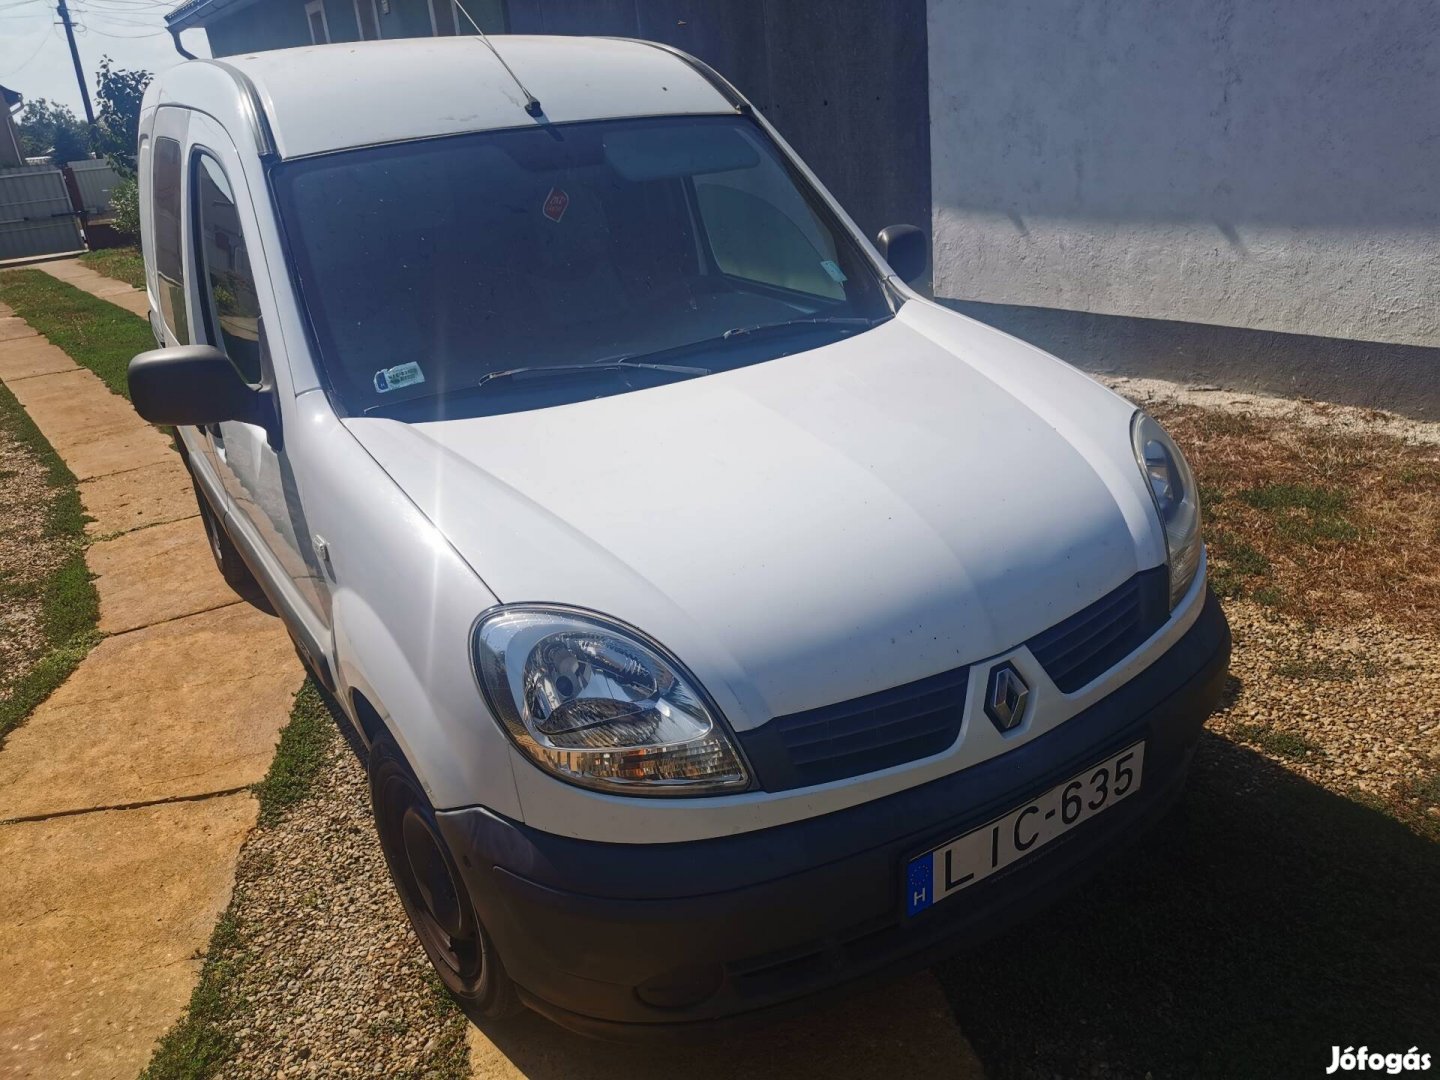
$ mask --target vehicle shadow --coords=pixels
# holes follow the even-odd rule
[[[1440,829],[1422,817],[1415,831],[1380,810],[1321,788],[1253,751],[1207,731],[1197,751],[1185,802],[1136,847],[1120,855],[1099,877],[1039,917],[983,946],[935,967],[961,1023],[993,1078],[1324,1075],[1335,1044],[1385,1053],[1440,1049]]]
[[[928,972],[860,993],[833,1005],[742,1035],[664,1045],[624,1045],[599,1042],[564,1031],[534,1013],[470,1031],[471,1077],[487,1080],[676,1080],[729,1080],[736,1077],[758,1080],[811,1076],[866,1080],[885,1080],[904,1075],[939,1075],[951,1080],[982,1080],[984,1072],[957,1026],[937,981]]]

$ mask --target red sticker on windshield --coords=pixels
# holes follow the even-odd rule
[[[568,196],[564,190],[552,187],[543,205],[542,212],[549,219],[556,223],[560,222],[566,211],[570,201]]]

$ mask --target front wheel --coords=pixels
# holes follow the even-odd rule
[[[477,1021],[512,1016],[521,1008],[515,989],[469,898],[453,858],[438,829],[432,806],[392,739],[387,736],[377,741],[370,750],[369,779],[377,830],[392,880],[416,935],[444,985],[470,1019]]]

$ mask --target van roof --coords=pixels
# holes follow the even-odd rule
[[[700,62],[665,46],[630,40],[574,37],[493,35],[489,39],[544,110],[538,119],[525,112],[525,97],[500,62],[478,37],[445,37],[345,43],[235,55],[219,61],[252,85],[276,151],[284,159],[352,147],[481,130],[622,117],[733,112],[742,102],[731,86]],[[185,70],[216,61],[177,65],[165,74],[160,102],[184,105]]]

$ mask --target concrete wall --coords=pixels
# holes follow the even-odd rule
[[[508,0],[510,26],[513,33],[596,34],[635,37],[669,43],[696,56],[718,70],[763,111],[870,236],[891,223],[911,223],[924,227],[929,219],[929,114],[926,75],[925,0],[888,0],[883,6],[864,0],[686,0]]]
[[[930,0],[928,21],[936,295],[946,298],[1181,321],[1409,345],[1440,345],[1440,5],[1414,0],[1180,0]]]

